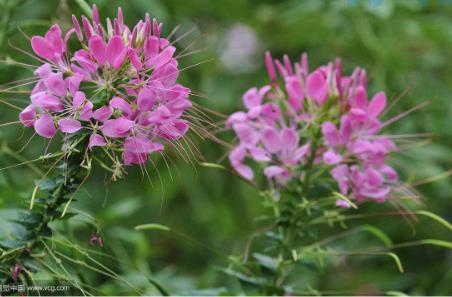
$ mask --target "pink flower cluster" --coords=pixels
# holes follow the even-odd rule
[[[31,104],[21,112],[19,118],[26,127],[34,127],[37,134],[46,138],[53,138],[58,131],[67,134],[89,135],[88,150],[98,147],[121,152],[124,164],[141,164],[145,162],[149,153],[164,150],[163,142],[175,140],[185,135],[189,127],[189,123],[183,119],[183,113],[193,105],[189,99],[190,89],[176,83],[179,73],[178,64],[174,55],[176,48],[166,39],[161,37],[162,25],[146,16],[145,20],[140,20],[132,30],[124,23],[121,8],[113,21],[107,18],[105,27],[100,23],[97,8],[93,4],[92,21],[82,15],[82,27],[76,17],[72,16],[73,26],[64,36],[58,25],[53,25],[44,36],[34,36],[31,40],[32,50],[43,63],[34,73],[38,80],[31,93]],[[74,53],[66,46],[75,33],[79,47]]]
[[[390,138],[379,134],[382,124],[379,118],[386,106],[386,97],[383,92],[377,93],[369,102],[367,94],[367,78],[364,69],[356,68],[350,76],[342,75],[341,63],[340,59],[309,72],[307,55],[303,53],[299,63],[292,64],[288,57],[284,56],[283,61],[273,60],[270,53],[266,53],[266,66],[271,82],[262,88],[251,88],[242,96],[246,110],[233,113],[228,119],[226,125],[234,130],[240,143],[229,154],[230,163],[240,176],[250,181],[255,177],[252,168],[245,163],[246,156],[263,165],[263,172],[270,180],[274,180],[281,186],[294,179],[304,180],[309,171],[326,168],[336,183],[341,193],[358,201],[369,199],[384,201],[397,181],[397,173],[385,162],[388,154],[398,148]],[[351,206],[344,200],[339,200],[336,205],[343,207]],[[278,80],[278,72],[282,79]]]

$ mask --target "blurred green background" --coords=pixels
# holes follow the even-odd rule
[[[177,25],[181,25],[174,38],[180,38],[177,45],[180,50],[188,46],[194,53],[181,59],[182,68],[200,63],[183,71],[180,77],[181,82],[204,96],[192,98],[199,104],[225,114],[241,108],[241,94],[252,86],[265,84],[267,80],[262,59],[266,49],[271,50],[275,58],[287,53],[294,60],[305,50],[309,55],[311,68],[341,56],[347,72],[360,65],[368,71],[371,93],[384,89],[390,98],[408,91],[387,116],[388,118],[427,100],[431,102],[427,107],[386,128],[388,133],[433,133],[432,143],[403,151],[394,162],[405,180],[417,180],[437,175],[452,168],[452,1],[405,1],[247,0],[188,0],[101,0],[87,2],[97,4],[102,18],[114,16],[117,6],[122,6],[127,24],[132,25],[148,12],[164,23],[166,35]],[[254,218],[262,213],[261,198],[252,188],[228,171],[202,167],[185,162],[173,151],[169,168],[160,160],[156,160],[156,168],[149,166],[152,184],[143,176],[138,168],[130,168],[127,178],[115,183],[105,183],[109,180],[100,169],[92,175],[74,206],[91,214],[98,220],[105,243],[103,250],[119,259],[120,263],[107,258],[103,260],[131,281],[140,284],[143,271],[151,273],[174,293],[185,294],[201,289],[218,288],[217,293],[223,292],[223,287],[238,291],[237,282],[217,269],[228,264],[228,255],[239,254],[243,251],[247,238],[257,227]],[[424,246],[397,250],[406,270],[402,275],[390,260],[377,258],[338,259],[332,268],[299,275],[299,287],[372,294],[393,290],[411,294],[452,295],[452,253],[446,249]],[[43,34],[52,23],[57,22],[67,29],[70,25],[70,16],[84,13],[76,0],[0,0],[0,58],[4,61],[11,59],[27,63],[35,62],[10,45],[32,51],[25,35]],[[0,171],[0,205],[3,217],[8,215],[8,208],[26,207],[37,175],[29,166],[22,166]],[[47,143],[36,138],[22,151],[32,132],[15,125],[0,128],[0,167],[7,166],[35,158],[43,153]],[[392,236],[394,242],[426,238],[451,239],[450,231],[441,226],[420,217],[415,227],[416,235],[400,216],[368,220]],[[425,208],[452,221],[452,183],[450,177],[417,188],[423,196],[421,208]],[[208,162],[220,162],[228,149],[210,140],[203,140],[193,134],[193,140]],[[129,291],[110,278],[93,274],[90,282],[107,294],[123,294]],[[0,67],[0,84],[31,76],[31,70],[2,63]],[[92,230],[85,223],[74,220],[67,226],[68,236],[87,246]],[[158,223],[171,227],[175,232],[137,232],[132,227],[145,223]],[[0,99],[24,107],[28,100],[25,94],[1,92]],[[3,104],[0,108],[1,123],[17,120],[17,111]],[[348,240],[350,244],[368,244],[369,237]],[[226,133],[217,136],[229,142],[233,138]],[[381,205],[373,205],[370,210],[388,209]],[[30,86],[24,86],[21,91],[31,90]],[[156,293],[149,287],[147,294]],[[349,225],[367,222],[363,220]],[[214,117],[220,124],[221,118]]]

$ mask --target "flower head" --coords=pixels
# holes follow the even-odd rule
[[[103,147],[111,158],[126,165],[145,163],[149,153],[164,150],[164,143],[184,137],[189,128],[189,122],[184,119],[184,112],[192,106],[189,98],[190,90],[176,82],[179,74],[177,61],[174,54],[176,49],[168,40],[161,36],[162,24],[147,16],[131,28],[124,24],[121,7],[113,21],[107,18],[105,25],[100,23],[97,9],[94,4],[92,12],[92,21],[82,15],[81,26],[76,16],[72,17],[74,27],[64,34],[57,24],[52,26],[44,36],[32,36],[31,45],[34,52],[40,59],[45,61],[34,73],[38,80],[31,93],[30,104],[18,116],[25,127],[34,127],[37,134],[45,138],[51,138],[58,134],[87,136],[86,150],[92,151],[99,147]],[[70,38],[77,38],[79,47],[69,50],[67,45]]]
[[[233,113],[228,119],[226,125],[234,131],[239,141],[238,145],[230,152],[229,159],[234,169],[244,178],[250,180],[254,179],[254,170],[244,163],[247,157],[263,165],[263,173],[271,181],[276,181],[277,185],[283,186],[292,180],[300,180],[303,187],[309,187],[307,175],[317,169],[329,172],[342,195],[348,195],[357,200],[370,199],[385,201],[398,178],[395,170],[386,163],[387,155],[398,149],[391,139],[379,134],[382,124],[380,118],[386,105],[386,95],[381,91],[368,100],[366,71],[358,67],[351,75],[343,75],[340,59],[309,72],[307,54],[302,55],[299,63],[292,64],[286,55],[282,61],[273,60],[270,53],[266,53],[265,62],[270,79],[270,83],[261,88],[250,88],[242,97],[246,110]],[[338,201],[338,206],[347,207],[343,201]]]

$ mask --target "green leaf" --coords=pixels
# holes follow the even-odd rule
[[[0,241],[0,246],[4,247],[5,248],[12,249],[19,248],[23,248],[26,246],[26,242],[24,242],[16,240],[5,239],[5,240]]]
[[[452,242],[445,241],[441,240],[433,239],[424,239],[426,240],[421,240],[420,239],[419,244],[426,245],[432,245],[447,248],[452,249]]]
[[[243,282],[254,285],[261,286],[259,285],[264,285],[266,282],[264,278],[260,278],[256,277],[248,276],[244,274],[234,270],[230,268],[226,268],[228,269],[221,269],[224,273],[230,276],[234,277]]]
[[[151,224],[146,224],[138,225],[133,228],[136,230],[155,230],[166,231],[170,231],[170,228],[166,226],[160,224],[156,224],[150,223]]]
[[[157,280],[148,277],[149,282],[159,291],[162,296],[169,296],[171,295],[166,288],[164,288]]]
[[[360,227],[363,230],[370,233],[376,237],[383,242],[386,247],[389,247],[393,245],[392,241],[389,236],[380,229],[374,226],[370,225],[364,225]]]
[[[199,165],[205,167],[210,168],[214,168],[219,169],[226,170],[226,167],[222,165],[214,163],[202,162],[200,162]]]
[[[54,179],[50,178],[46,178],[48,179],[36,180],[35,183],[36,185],[39,189],[44,190],[53,190],[57,185]]]
[[[416,214],[425,216],[430,218],[441,224],[447,228],[452,231],[452,224],[447,221],[441,217],[431,212],[423,210],[422,210],[414,212],[416,213]]]
[[[394,253],[390,252],[388,253],[383,254],[386,255],[392,258],[395,262],[400,272],[403,273],[404,271],[402,264],[399,257]]]
[[[278,268],[279,264],[278,260],[276,259],[263,254],[257,253],[253,253],[253,257],[258,261],[260,265],[270,270],[274,271]]]

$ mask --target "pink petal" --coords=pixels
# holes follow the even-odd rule
[[[93,29],[91,24],[88,19],[84,16],[82,16],[82,22],[83,28],[85,32],[88,41],[89,40],[90,40],[93,34]]]
[[[324,76],[320,71],[316,71],[314,72],[308,76],[306,85],[307,91],[308,96],[315,101],[316,101],[320,104],[323,104],[326,100],[328,96],[328,86],[327,81]]]
[[[162,137],[169,139],[177,139],[181,137],[188,131],[189,127],[189,125],[187,121],[181,120],[171,120],[173,121],[168,121],[159,127],[160,132]]]
[[[262,132],[262,141],[265,147],[268,151],[272,153],[276,153],[281,150],[281,145],[282,145],[280,137],[280,135],[276,129],[272,128],[265,128]]]
[[[93,107],[93,103],[90,101],[86,101],[85,105],[80,113],[79,119],[85,121],[89,121],[93,116],[93,111],[92,113]]]
[[[81,31],[80,25],[77,19],[74,15],[72,15],[72,19],[75,31],[76,34],[79,40],[79,41],[83,41],[83,35]]]
[[[343,158],[342,157],[342,156],[332,151],[328,151],[323,154],[323,159],[326,164],[331,165],[337,164],[341,162]]]
[[[333,168],[330,172],[331,174],[338,184],[341,193],[345,195],[347,195],[348,191],[348,182],[347,184],[349,174],[349,170],[347,165],[340,165]]]
[[[160,88],[160,90],[163,90],[170,87],[175,83],[177,79],[179,74],[179,70],[178,69],[175,65],[171,64],[166,64],[154,70],[151,76],[151,80],[157,80],[163,84],[163,88]]]
[[[335,125],[331,122],[323,122],[321,126],[322,132],[324,137],[324,141],[326,145],[333,146],[333,147],[339,145],[341,142],[341,137]]]
[[[254,174],[252,170],[249,166],[239,163],[235,164],[232,164],[233,167],[239,175],[246,179],[251,181],[254,177]]]
[[[247,124],[243,123],[237,123],[233,125],[233,128],[239,139],[242,143],[250,145],[254,145],[258,142],[260,137],[259,134],[254,128]]]
[[[168,46],[160,53],[153,59],[151,63],[154,69],[157,69],[170,62],[173,57],[174,52],[175,54],[176,48],[172,46]]]
[[[113,97],[109,103],[109,105],[113,108],[121,110],[126,116],[130,116],[133,112],[131,105],[125,100],[122,98],[116,96],[114,97]]]
[[[358,86],[356,90],[355,101],[353,106],[357,108],[364,109],[366,109],[368,104],[368,98],[366,89],[362,86]]]
[[[147,154],[143,153],[140,154],[134,153],[130,151],[124,151],[123,158],[125,166],[126,165],[139,164],[143,164],[147,161],[148,157]]]
[[[366,171],[367,179],[368,183],[372,186],[376,186],[377,187],[383,184],[384,180],[384,178],[381,173],[376,170],[372,168],[368,168]]]
[[[264,169],[264,173],[268,178],[272,178],[279,175],[283,174],[283,173],[287,170],[282,167],[278,166],[269,166]]]
[[[95,72],[99,66],[95,63],[96,62],[92,60],[87,51],[83,50],[79,50],[74,53],[74,57],[71,59],[77,62],[82,68],[85,72],[90,73]],[[94,48],[95,49],[100,59],[104,59],[101,61],[105,62],[105,49],[103,50],[97,48],[101,45],[98,44],[101,43],[105,46],[102,39],[100,37],[99,41],[93,41],[93,45],[92,43],[93,49],[91,49],[92,52]],[[74,66],[71,67],[74,68]]]
[[[347,142],[348,142],[353,132],[353,128],[351,124],[350,117],[345,115],[341,117],[340,130],[341,137],[342,141]]]
[[[229,159],[232,165],[233,164],[242,163],[245,158],[246,154],[246,148],[243,146],[238,146],[231,151],[229,155]]]
[[[226,122],[226,126],[227,128],[231,128],[234,123],[243,122],[247,120],[247,114],[244,112],[240,111],[234,113],[229,116]]]
[[[104,65],[106,61],[106,46],[104,41],[100,36],[94,35],[89,40],[89,47],[92,54],[97,61],[100,65]]]
[[[51,44],[44,38],[40,36],[33,36],[31,40],[31,42],[32,48],[36,55],[40,57],[48,60],[52,60],[54,56],[53,55],[53,49]]]
[[[161,105],[153,111],[150,114],[147,119],[147,122],[152,123],[156,123],[163,122],[171,118],[172,115],[171,112],[166,106],[162,105]]]
[[[49,91],[50,91],[55,95],[61,97],[65,96],[67,92],[66,83],[63,78],[63,74],[61,73],[54,73],[56,74],[51,74],[46,77],[43,81]]]
[[[268,74],[270,79],[272,82],[276,81],[276,73],[275,68],[273,63],[273,59],[270,52],[268,51],[266,51],[265,56],[265,63],[267,71]]]
[[[124,145],[124,150],[127,151],[138,154],[143,153],[149,153],[157,151],[162,151],[164,150],[164,146],[160,143],[152,142],[148,139],[144,137],[138,136],[134,137],[130,137],[125,140]]]
[[[138,96],[137,97],[137,104],[140,111],[143,112],[149,111],[153,107],[155,102],[157,98],[157,94],[152,90],[148,88],[142,88],[139,92]]]
[[[367,112],[368,112],[369,117],[376,118],[384,109],[386,105],[386,97],[384,93],[385,92],[380,92],[373,96],[373,97],[370,103],[369,104]]]
[[[104,122],[100,129],[105,136],[115,138],[128,136],[128,135],[132,129],[135,123],[134,121],[126,119],[127,118],[121,117],[117,119],[108,120]]]
[[[302,146],[295,150],[294,158],[297,163],[301,158],[302,158],[308,154],[310,150],[310,143],[306,143],[306,144]]]
[[[350,110],[350,114],[353,120],[359,121],[363,122],[367,120],[367,114],[365,110],[357,108],[351,108]]]
[[[73,119],[67,118],[63,118],[58,121],[58,124],[61,131],[65,133],[74,133],[82,129],[81,123],[78,121]]]
[[[121,68],[127,54],[127,49],[121,36],[117,35],[114,35],[109,41],[106,50],[106,56],[109,63],[113,68],[117,69]]]
[[[44,78],[48,77],[51,73],[52,75],[52,68],[50,64],[46,63],[36,69],[33,73],[34,75],[38,76],[43,79]]]
[[[48,94],[45,92],[40,92],[35,94],[34,94],[30,97],[33,104],[34,105],[41,108],[53,111],[62,111],[64,108],[60,101],[58,97]]]
[[[45,138],[51,138],[56,134],[56,130],[52,116],[46,113],[43,113],[40,118],[35,122],[34,127],[37,134]]]
[[[80,84],[84,77],[82,76],[84,75],[78,74],[76,72],[76,74],[67,78],[66,77],[67,88],[68,88],[70,93],[73,94],[74,94],[78,91]]]
[[[342,208],[346,208],[347,209],[351,207],[351,205],[348,201],[341,199],[337,199],[335,204],[337,204],[335,205]]]
[[[278,105],[277,105],[273,103],[267,103],[262,106],[262,114],[268,122],[269,120],[270,122],[279,120],[281,117],[281,111]]]
[[[95,24],[99,24],[99,15],[97,7],[94,3],[92,6],[92,17],[93,21]]]
[[[144,47],[144,53],[145,59],[146,61],[154,57],[158,54],[159,48],[159,41],[157,37],[153,36],[150,36],[146,41]]]
[[[113,111],[112,107],[108,106],[103,106],[95,111],[93,115],[94,119],[99,120],[97,121],[103,122],[110,118],[111,114],[112,116]]]
[[[45,35],[45,38],[49,43],[52,47],[54,56],[57,59],[59,59],[64,51],[65,46],[62,37],[62,33],[61,29],[58,24],[54,24]]]
[[[294,149],[298,146],[299,138],[299,137],[295,129],[291,128],[284,128],[281,132],[280,140],[284,149],[289,151]]]
[[[384,174],[391,182],[396,182],[398,178],[398,175],[396,171],[391,167],[387,165],[383,165],[381,169],[380,167],[380,172]]]
[[[247,113],[248,118],[251,119],[255,119],[260,116],[260,115],[262,111],[262,105],[258,105],[258,106],[251,107]]]
[[[301,109],[304,98],[304,92],[302,88],[301,83],[298,77],[294,76],[291,76],[286,78],[286,90],[288,94],[288,102],[295,112],[297,112]]]
[[[271,161],[271,158],[269,156],[268,152],[261,148],[257,147],[249,147],[248,150],[252,158],[256,161],[266,162]]]
[[[19,118],[21,122],[25,127],[29,127],[33,126],[36,119],[36,114],[34,106],[30,104],[26,107],[24,109],[19,115]]]
[[[142,64],[139,57],[135,51],[134,49],[130,48],[128,50],[128,56],[133,66],[134,66],[137,71],[140,71],[142,67]]]
[[[255,87],[250,89],[245,92],[242,98],[243,100],[243,102],[247,109],[250,109],[261,104],[262,102],[262,97],[259,97],[257,87],[256,89]]]
[[[90,150],[94,147],[96,146],[100,146],[101,147],[106,145],[107,144],[103,136],[102,136],[98,134],[92,134],[89,139],[89,142],[88,147]]]
[[[77,92],[76,92],[73,98],[72,106],[75,110],[79,108],[83,103],[85,101],[86,97],[84,93],[79,91]]]

